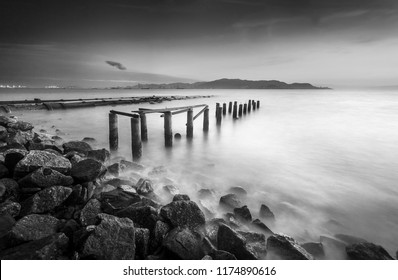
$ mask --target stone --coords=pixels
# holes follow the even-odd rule
[[[267,254],[266,245],[266,239],[264,234],[260,233],[253,232],[237,231],[237,232],[245,238],[246,242],[246,249],[247,247],[250,252],[253,252],[257,259],[263,259],[265,258]]]
[[[154,191],[151,180],[142,178],[140,178],[136,185],[136,190],[138,194],[145,195],[150,193]]]
[[[66,222],[60,230],[60,232],[62,232],[70,239],[72,239],[74,235],[74,233],[81,229],[80,225],[73,219],[70,219],[66,221]]]
[[[10,178],[2,178],[4,179],[0,179],[0,193],[2,192],[1,189],[3,189],[3,185],[5,188],[5,193],[3,194],[3,198],[6,199],[18,200],[19,198],[19,188],[18,183],[14,180]]]
[[[81,153],[86,155],[88,151],[92,151],[92,147],[87,143],[82,141],[69,141],[71,142],[64,143],[62,146],[64,150],[64,154],[68,153],[73,151]]]
[[[14,178],[21,178],[38,169],[42,167],[47,167],[57,171],[63,174],[69,174],[71,168],[71,164],[69,160],[61,156],[58,156],[52,153],[46,151],[34,150],[28,153],[25,157],[16,164],[14,172]]]
[[[41,189],[57,185],[62,186],[69,186],[73,184],[73,177],[65,175],[57,171],[47,167],[41,167],[19,180],[18,183],[21,188],[41,188]]]
[[[21,209],[21,205],[19,203],[11,201],[6,201],[0,204],[0,216],[7,214],[15,218],[16,217],[19,215]]]
[[[206,255],[200,260],[213,260],[213,258],[211,256],[207,255]]]
[[[142,199],[138,194],[134,194],[125,192],[120,189],[116,189],[116,190],[101,193],[101,195],[100,199],[102,208],[105,213],[112,214],[116,213],[116,212],[128,207],[135,203],[141,202],[143,200]]]
[[[82,185],[78,184],[77,185],[71,186],[72,192],[68,198],[65,202],[65,204],[69,205],[73,205],[84,204],[87,200],[88,202],[87,188],[84,188]]]
[[[104,149],[100,149],[98,150],[91,150],[87,152],[87,158],[90,158],[98,161],[104,163],[108,161],[109,161],[110,157],[110,153],[108,150]]]
[[[207,199],[211,198],[210,199],[214,198],[215,194],[215,192],[213,190],[209,189],[200,189],[198,192],[198,198],[201,199]]]
[[[10,116],[1,115],[0,118],[0,125],[6,127],[8,127],[8,124],[12,124],[17,122],[18,121],[16,117],[12,116],[8,117]]]
[[[285,235],[275,234],[267,238],[267,248],[268,252],[272,255],[271,259],[275,258],[291,260],[311,260],[314,258],[310,254],[295,241],[292,237]]]
[[[220,224],[224,224],[226,223],[224,219],[216,218],[214,218],[207,222],[206,223],[204,229],[205,236],[217,247],[217,237],[218,231]]]
[[[237,260],[235,256],[232,254],[226,251],[220,250],[215,250],[209,255],[211,256],[213,260]]]
[[[170,226],[166,223],[162,221],[158,220],[155,225],[154,229],[151,231],[150,246],[149,250],[151,253],[158,249],[161,245],[167,233],[171,230]]]
[[[56,260],[66,252],[68,248],[69,244],[69,240],[64,233],[56,233],[56,234],[37,240],[26,243],[0,252],[0,259],[5,260]]]
[[[325,256],[325,254],[322,243],[310,242],[306,243],[300,245],[309,253],[317,259],[323,259]]]
[[[145,228],[137,228],[136,226],[135,231],[135,244],[136,250],[135,255],[135,259],[141,260],[145,259],[148,255],[150,233],[149,229]]]
[[[123,160],[121,160],[120,163],[121,166],[123,171],[130,171],[134,170],[139,171],[144,169],[144,166],[140,164],[134,162]]]
[[[224,224],[220,224],[217,235],[217,239],[218,249],[221,250],[226,251],[232,254],[239,260],[254,260],[258,259],[256,255],[246,246],[246,239],[240,234],[228,226]]]
[[[173,197],[173,201],[190,201],[190,197],[188,195],[184,194],[177,194]]]
[[[363,242],[361,243],[353,244],[346,247],[346,251],[349,258],[349,259],[354,260],[393,260],[393,259],[389,254],[382,246],[376,245],[372,243],[367,242]]]
[[[0,237],[2,237],[12,229],[16,222],[14,218],[8,214],[4,214],[0,215]],[[0,250],[3,248],[2,244],[0,244]]]
[[[0,179],[7,177],[9,175],[9,171],[7,167],[0,163]]]
[[[90,199],[81,211],[80,214],[80,221],[81,225],[86,226],[93,225],[97,224],[98,220],[98,214],[101,213],[101,202],[96,199]]]
[[[81,141],[85,142],[89,144],[94,144],[98,141],[94,138],[92,137],[84,137]]]
[[[8,169],[11,175],[12,174],[13,174],[16,164],[26,156],[29,152],[25,150],[19,149],[8,149],[4,154],[5,159],[4,163],[5,165]]]
[[[179,190],[176,186],[172,185],[165,185],[164,187],[163,185],[163,190],[169,195],[174,196],[178,194],[179,194]]]
[[[18,121],[14,123],[8,123],[8,128],[11,128],[16,130],[27,131],[31,130],[35,127],[30,123],[22,121]]]
[[[135,188],[131,186],[127,185],[120,185],[120,187],[119,188],[125,192],[136,194],[137,192]]]
[[[174,201],[162,207],[160,211],[160,215],[173,227],[183,227],[185,226],[191,228],[196,228],[201,226],[205,224],[205,217],[203,213],[195,202],[182,200],[180,201]]]
[[[253,228],[264,233],[265,234],[270,235],[274,234],[272,230],[267,227],[261,220],[257,219],[256,219],[252,221]]]
[[[107,166],[107,171],[109,175],[110,173],[110,175],[118,177],[122,171],[122,169],[120,163],[114,163],[114,164]]]
[[[118,178],[114,178],[105,182],[104,183],[104,184],[108,184],[114,186],[115,188],[119,188],[123,185],[133,186],[137,185],[135,183],[129,180]]]
[[[232,186],[234,187],[230,187],[228,191],[230,193],[235,194],[239,197],[244,198],[247,196],[247,192],[243,187],[237,186]]]
[[[139,225],[140,227],[147,228],[151,231],[154,229],[156,223],[159,218],[158,218],[156,209],[150,206],[135,206],[134,204],[130,206],[115,213],[115,216],[120,217],[126,217],[133,221],[135,225]]]
[[[335,237],[339,240],[340,240],[349,245],[350,245],[358,243],[364,243],[369,242],[365,240],[365,239],[350,235],[342,234],[336,234]]]
[[[235,208],[234,211],[234,215],[235,213],[236,218],[242,222],[247,223],[252,221],[252,216],[250,212],[250,211],[246,205],[244,206],[239,208]]]
[[[166,248],[168,257],[171,259],[194,260],[200,260],[204,255],[202,248],[202,238],[199,233],[194,232],[187,228],[183,228],[177,227],[169,232],[163,241],[163,246]]]
[[[25,131],[17,130],[10,128],[9,127],[8,132],[9,132],[7,140],[7,144],[10,145],[18,144],[24,146],[30,141],[33,140],[34,136],[34,132],[30,131]]]
[[[71,170],[71,175],[74,179],[76,182],[81,183],[93,181],[98,178],[102,177],[106,172],[106,167],[101,163],[95,160],[91,159],[86,159],[79,162],[74,165],[73,166]]]
[[[259,214],[260,218],[262,218],[266,220],[271,220],[271,221],[275,220],[275,217],[273,213],[269,208],[269,207],[264,204],[262,204],[260,208]]]
[[[175,133],[174,138],[177,139],[181,139],[181,137],[182,137],[180,133]]]
[[[62,204],[69,196],[72,192],[71,188],[60,186],[53,186],[55,187],[50,187],[40,191],[35,194],[26,200],[21,204],[21,210],[20,214],[23,216],[30,214],[36,213],[37,214],[44,213],[48,212],[52,210],[56,207]]]
[[[133,222],[127,218],[120,218],[102,213],[98,215],[101,221],[99,225],[95,227],[93,231],[84,243],[82,253],[85,256],[89,256],[95,259],[112,260],[134,260],[135,256],[135,230]]]
[[[6,139],[8,135],[7,129],[3,126],[0,125],[0,140],[2,141]]]
[[[226,210],[232,210],[235,208],[243,207],[242,206],[242,202],[241,202],[236,194],[228,194],[226,195],[221,197],[219,202],[220,206]]]
[[[3,201],[5,197],[7,189],[5,185],[1,182],[0,183],[0,201]]]

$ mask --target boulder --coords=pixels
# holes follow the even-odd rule
[[[93,181],[98,178],[102,177],[106,172],[106,167],[101,163],[95,160],[91,159],[86,159],[79,162],[74,165],[73,166],[71,170],[71,176],[73,177],[76,182],[81,183]]]
[[[350,245],[358,243],[364,243],[369,242],[365,240],[365,239],[350,235],[344,234],[336,234],[335,236],[337,239],[342,241],[348,245]]]
[[[113,260],[134,260],[135,256],[135,231],[133,222],[127,218],[120,218],[102,213],[98,215],[101,221],[99,225],[95,227],[93,231],[84,243],[82,252],[83,256],[89,256],[96,259]]]
[[[122,170],[127,171],[137,170],[135,171],[144,170],[144,166],[140,164],[134,162],[123,160],[121,160],[120,163]]]
[[[64,150],[64,154],[75,151],[86,155],[88,151],[92,151],[92,147],[87,143],[82,141],[69,141],[71,142],[64,143],[62,146]]]
[[[9,124],[16,123],[18,121],[16,117],[14,116],[9,116],[1,115],[0,118],[0,125],[6,127],[8,127]]]
[[[237,260],[235,256],[232,254],[226,251],[220,250],[216,250],[211,253],[210,252],[210,257],[214,260]]]
[[[65,202],[66,205],[76,205],[83,204],[88,201],[88,199],[87,188],[86,188],[79,184],[73,186],[69,187],[73,190],[72,191],[70,195],[66,201]]]
[[[179,194],[179,190],[176,186],[172,185],[165,185],[164,187],[163,185],[163,190],[169,195],[174,196],[178,194]]]
[[[217,237],[218,231],[220,224],[224,224],[226,223],[224,219],[216,218],[215,218],[207,222],[206,223],[204,229],[205,236],[217,247]]]
[[[48,212],[52,210],[56,207],[62,204],[69,196],[72,192],[71,188],[60,186],[53,186],[55,187],[50,187],[40,191],[35,194],[26,200],[21,204],[21,210],[20,214],[23,216],[30,214],[36,213],[37,214],[44,213]]]
[[[56,234],[37,240],[26,243],[0,252],[0,259],[5,260],[54,260],[58,259],[67,251],[69,244],[69,240],[64,233],[56,233]]]
[[[201,235],[196,232],[194,232],[187,228],[183,228],[177,227],[169,232],[163,241],[163,245],[167,251],[168,258],[172,259],[193,260],[198,260],[202,259],[205,254],[202,249],[202,239]]]
[[[346,251],[346,243],[344,242],[328,236],[320,236],[320,242],[323,246],[325,254],[325,258],[328,259],[347,259],[348,257]]]
[[[120,217],[124,217],[128,218],[133,221],[135,225],[139,225],[141,227],[149,229],[151,232],[154,228],[156,223],[159,218],[158,218],[156,209],[150,206],[135,206],[134,204],[130,206],[115,213],[115,216]]]
[[[7,124],[8,128],[15,129],[15,130],[28,131],[32,130],[35,127],[30,123],[22,121],[18,121],[16,122],[11,122]]]
[[[21,205],[19,203],[11,201],[6,201],[0,204],[0,216],[7,214],[15,218],[16,217],[19,215],[21,209]]]
[[[154,229],[151,232],[150,245],[149,250],[151,253],[158,249],[161,245],[167,233],[171,230],[170,226],[166,223],[162,221],[158,220],[155,225]]]
[[[303,248],[291,237],[286,235],[275,234],[267,238],[267,250],[271,255],[271,259],[275,258],[291,260],[310,260],[314,258]]]
[[[190,197],[188,195],[184,194],[176,194],[175,196],[174,194],[173,201],[190,201]]]
[[[119,163],[114,163],[114,164],[107,166],[107,171],[109,175],[110,173],[110,175],[118,177],[122,171],[121,164]]]
[[[0,163],[0,179],[7,177],[9,175],[9,171],[7,167]]]
[[[135,254],[135,259],[141,260],[145,259],[148,255],[149,241],[150,237],[150,233],[149,229],[145,228],[137,228],[136,226],[135,231],[135,245],[136,249]]]
[[[245,198],[247,195],[247,191],[243,188],[239,186],[232,186],[234,187],[230,187],[228,191],[230,193],[235,194],[239,197]]]
[[[7,130],[4,126],[0,125],[0,141],[2,141],[6,139],[8,135],[8,134]]]
[[[366,242],[362,242],[364,243],[359,243],[350,245],[346,247],[346,251],[349,258],[349,259],[354,260],[393,260],[393,259],[389,254],[382,246],[376,245],[372,243]]]
[[[174,201],[162,207],[160,211],[160,215],[173,227],[183,227],[185,226],[191,228],[196,228],[201,226],[205,224],[205,217],[203,213],[195,202],[182,200],[180,201]]]
[[[116,189],[116,190],[101,193],[100,199],[102,208],[105,213],[112,214],[116,213],[116,212],[128,207],[135,203],[141,202],[142,198],[137,194],[127,193],[120,189]]]
[[[266,220],[271,220],[271,221],[275,220],[275,217],[273,213],[269,208],[269,207],[264,204],[262,204],[260,208],[259,214],[260,218],[262,218]]]
[[[136,185],[136,190],[138,194],[145,195],[150,193],[154,191],[151,180],[142,178],[140,178]]]
[[[4,163],[5,165],[8,169],[11,175],[12,174],[13,174],[16,164],[26,156],[29,152],[25,150],[19,149],[8,149],[4,154],[5,159]]]
[[[244,206],[239,208],[235,208],[234,211],[235,217],[242,222],[247,223],[252,221],[252,216],[250,212],[250,211],[246,205]]]
[[[241,202],[236,194],[228,194],[226,195],[221,197],[219,202],[220,206],[226,210],[233,210],[234,208],[238,208],[243,206]]]
[[[252,223],[254,229],[258,231],[260,231],[265,234],[270,235],[274,234],[272,230],[267,227],[262,221],[258,219],[254,219]]]
[[[25,146],[29,141],[33,140],[34,136],[34,132],[30,131],[25,131],[17,130],[10,128],[8,130],[8,136],[7,141],[6,139],[8,145],[16,145],[14,144]]]
[[[248,248],[250,252],[253,252],[258,259],[263,259],[265,258],[267,253],[266,246],[266,239],[264,234],[260,233],[253,232],[237,231],[237,232],[245,238],[246,242],[246,248]]]
[[[118,178],[115,178],[108,180],[104,182],[104,184],[108,184],[114,186],[116,188],[121,188],[122,185],[135,186],[136,184],[130,180],[126,179]]]
[[[19,192],[20,192],[18,184],[16,181],[10,178],[2,178],[4,179],[0,179],[0,189],[2,189],[1,185],[2,186],[4,186],[6,190],[4,194],[3,193],[3,198],[8,199],[18,200],[19,198]]]
[[[98,222],[98,214],[101,213],[101,202],[96,199],[90,199],[81,211],[80,214],[80,221],[81,225],[85,226],[94,225]]]
[[[0,215],[0,237],[2,237],[12,229],[16,222],[14,218],[8,214],[4,214]],[[0,241],[0,250],[4,247],[3,244],[2,245]]]
[[[74,219],[71,219],[67,220],[60,230],[60,232],[62,232],[70,239],[72,239],[75,233],[76,232],[81,229],[81,227]]]
[[[7,190],[6,186],[1,182],[0,183],[0,201],[2,201],[6,198],[5,197]]]
[[[18,183],[21,188],[41,188],[41,189],[57,185],[62,186],[69,186],[73,184],[73,177],[65,175],[57,171],[47,167],[41,167],[19,180]]]
[[[182,137],[180,133],[175,133],[174,138],[177,139],[181,139],[181,137]]]
[[[14,178],[21,178],[38,169],[42,167],[47,167],[57,171],[63,174],[69,174],[71,168],[71,164],[68,159],[65,158],[46,151],[34,150],[28,153],[25,157],[16,164],[14,172]]]
[[[92,137],[84,137],[81,141],[85,142],[89,144],[94,144],[98,141],[94,138]]]
[[[198,192],[198,198],[201,199],[213,199],[215,196],[215,192],[213,190],[209,189],[200,189]]]
[[[325,256],[325,254],[322,243],[310,242],[300,245],[305,249],[305,250],[317,259],[323,259]]]
[[[87,152],[87,158],[90,158],[98,161],[104,163],[108,161],[109,161],[110,157],[110,153],[108,150],[104,149],[100,149],[98,150],[91,150]]]

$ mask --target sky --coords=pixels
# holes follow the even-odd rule
[[[90,87],[123,86],[141,83],[160,83],[206,81],[222,78],[237,78],[253,80],[279,80],[287,82],[308,82],[320,86],[342,87],[398,85],[398,0],[136,0],[0,0],[0,84],[21,84],[29,86],[41,86],[52,85]]]

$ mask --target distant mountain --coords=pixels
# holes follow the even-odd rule
[[[329,89],[324,87],[318,87],[314,86],[309,83],[294,83],[290,84],[283,82],[275,80],[265,81],[267,80],[262,80],[254,81],[250,80],[232,79],[225,79],[221,79],[207,82],[185,83],[156,84],[139,84],[129,88],[144,89]]]

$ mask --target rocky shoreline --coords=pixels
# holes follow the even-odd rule
[[[158,179],[165,170],[161,167],[151,168],[119,158],[111,158],[111,154],[105,149],[94,149],[94,139],[86,138],[81,141],[65,141],[59,137],[40,132],[35,132],[32,124],[7,116],[0,116],[0,259],[43,259],[47,260],[106,259],[146,259],[151,260],[178,259],[231,260],[286,259],[299,260],[325,259],[331,249],[342,259],[366,259],[389,260],[393,259],[383,247],[350,235],[322,236],[318,242],[299,243],[290,236],[274,233],[272,227],[276,217],[264,203],[255,214],[245,204],[247,193],[244,187],[231,187],[225,195],[217,196],[214,190],[203,188],[191,200],[182,187],[171,181],[167,184]]]

